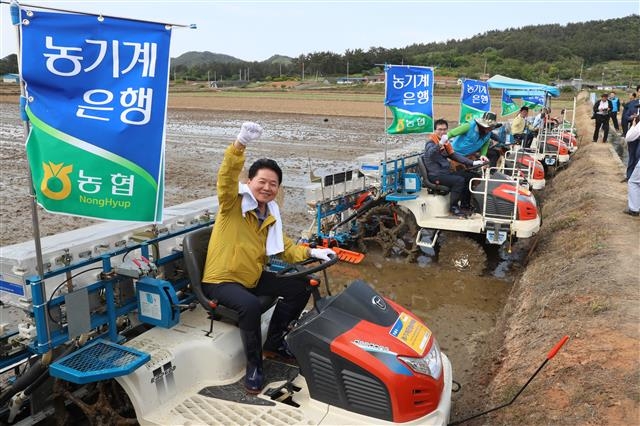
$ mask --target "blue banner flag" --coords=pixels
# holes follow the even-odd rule
[[[506,89],[503,89],[502,91],[501,108],[502,106],[501,116],[507,116],[516,112],[519,111],[519,107],[513,100]]]
[[[523,102],[523,106],[527,106],[534,111],[538,111],[542,109],[545,105],[545,95],[526,95],[521,97]]]
[[[425,133],[433,132],[433,69],[428,67],[410,66],[387,65],[385,69],[386,74],[385,105],[392,111],[394,120],[387,130],[389,134]]]
[[[164,24],[82,14],[45,12],[21,9],[21,77],[25,83],[27,99],[26,112],[30,122],[30,133],[27,140],[27,152],[38,203],[48,211],[102,219],[157,222],[162,220],[163,200],[165,119],[167,104],[171,27]]]
[[[475,118],[481,118],[485,112],[490,111],[491,107],[491,101],[488,86],[486,82],[469,79],[465,79],[463,82],[461,92],[461,105],[459,122],[462,123],[468,122]]]

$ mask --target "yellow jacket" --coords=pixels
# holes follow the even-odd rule
[[[519,114],[512,120],[511,127],[511,132],[513,135],[518,134],[524,133],[525,129],[533,130],[533,127],[529,124],[527,120],[522,117],[523,116]]]
[[[266,251],[266,242],[269,226],[275,223],[274,217],[270,215],[260,224],[257,216],[254,211],[250,211],[243,217],[241,204],[242,196],[238,194],[239,175],[243,167],[245,160],[244,152],[231,145],[225,151],[222,163],[218,173],[217,192],[219,204],[215,223],[209,244],[202,282],[207,283],[236,282],[248,288],[252,288],[256,286],[267,260]],[[308,257],[306,247],[295,245],[291,239],[283,235],[284,245],[283,260],[290,263],[302,261]]]

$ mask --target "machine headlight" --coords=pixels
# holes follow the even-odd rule
[[[424,357],[418,358],[399,356],[397,357],[405,363],[415,372],[430,376],[437,380],[440,376],[442,372],[442,364],[441,353],[437,342],[434,337],[433,343],[430,350]]]

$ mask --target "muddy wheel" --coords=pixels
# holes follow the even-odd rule
[[[407,261],[414,261],[418,252],[415,240],[417,231],[417,225],[414,216],[410,211],[395,204],[385,204],[373,208],[358,220],[358,235],[357,242],[359,250],[366,252],[374,245],[379,247],[385,257],[405,257]]]
[[[481,275],[487,264],[487,256],[485,251],[481,244],[470,238],[462,235],[448,234],[441,240],[438,258],[438,262],[443,268],[456,270],[474,275]]]

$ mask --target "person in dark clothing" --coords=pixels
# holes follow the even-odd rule
[[[640,99],[638,99],[638,92],[640,92],[640,86],[637,85],[636,92],[631,94],[630,100],[624,105],[622,114],[621,118],[622,136],[625,136],[628,130],[631,120],[632,115],[640,113]]]
[[[485,156],[478,160],[472,160],[457,153],[453,149],[446,134],[448,129],[448,122],[443,119],[437,119],[434,124],[434,132],[429,136],[425,146],[423,157],[423,161],[426,168],[429,180],[450,187],[450,211],[453,215],[460,216],[465,216],[467,211],[471,209],[470,200],[469,182],[475,175],[465,170],[452,172],[450,166],[449,159],[456,161],[468,167],[477,166],[487,163],[489,161]]]
[[[593,110],[593,118],[595,118],[595,128],[593,136],[593,142],[598,142],[599,132],[602,127],[603,133],[603,143],[606,143],[607,141],[609,129],[610,111],[612,110],[612,104],[610,100],[608,100],[608,94],[604,92],[601,96],[601,100],[594,103]]]

